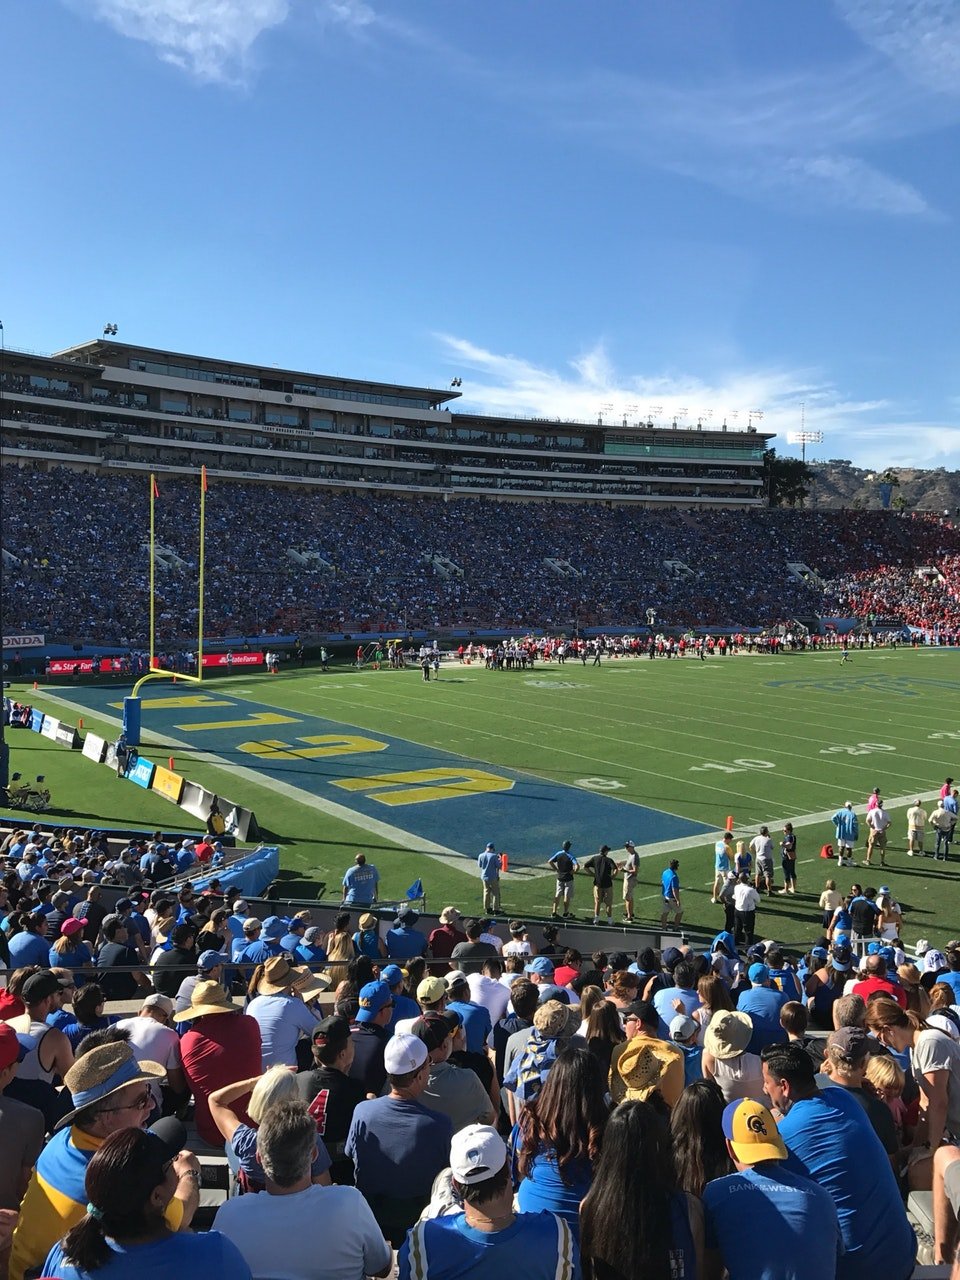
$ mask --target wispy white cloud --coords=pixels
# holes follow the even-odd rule
[[[960,96],[960,8],[955,0],[836,0],[838,11],[864,42],[890,59],[908,75],[926,88],[952,96]]]
[[[927,215],[940,218],[915,188],[884,173],[855,156],[835,155],[785,156],[766,170],[762,176],[771,189],[781,188],[808,205],[821,206],[825,200],[848,210],[872,211],[893,216]]]
[[[317,7],[317,15],[321,22],[336,24],[354,32],[362,30],[376,21],[376,14],[372,7],[363,0],[321,0]]]
[[[744,198],[804,211],[836,209],[906,218],[940,216],[916,187],[883,169],[877,156],[885,143],[915,136],[960,120],[960,2],[956,0],[834,0],[841,15],[868,45],[861,56],[789,72],[717,75],[692,83],[588,65],[558,77],[546,65],[518,66],[506,54],[493,61],[459,46],[451,29],[423,26],[383,0],[310,0],[305,6],[327,29],[411,61],[429,60],[431,73],[456,81],[459,93],[470,92],[544,128],[574,135],[589,145],[619,150],[647,168],[688,177]],[[152,44],[160,56],[205,81],[235,83],[245,78],[253,45],[263,32],[284,23],[292,12],[292,0],[88,0],[84,8],[126,36]],[[79,9],[83,0],[62,0]]]
[[[228,84],[241,83],[247,73],[252,46],[262,33],[285,22],[290,12],[290,0],[89,0],[82,10],[107,23],[121,35],[153,45],[162,60],[180,67],[201,81]]]
[[[530,111],[560,129],[635,156],[641,163],[723,188],[746,199],[772,201],[808,210],[833,207],[902,217],[937,216],[917,188],[886,173],[858,153],[890,141],[910,137],[960,117],[960,106],[946,108],[917,87],[896,81],[873,60],[864,57],[855,63],[782,75],[771,73],[690,86],[664,83],[644,77],[591,70],[557,84],[536,82],[520,90]]]
[[[726,421],[730,430],[745,430],[751,418],[759,430],[777,433],[776,446],[780,452],[793,453],[785,435],[801,426],[825,432],[824,456],[847,457],[859,465],[960,466],[960,416],[955,424],[910,421],[910,416],[885,400],[849,400],[833,383],[811,370],[739,369],[715,379],[692,374],[637,375],[618,373],[600,343],[575,356],[562,370],[545,368],[518,356],[493,352],[461,337],[440,333],[437,337],[452,369],[464,380],[462,408],[497,415],[610,424],[653,420],[666,428],[676,419],[681,425],[717,428]]]
[[[647,167],[695,179],[745,198],[807,211],[831,208],[899,217],[938,217],[921,192],[901,178],[884,172],[875,156],[885,143],[915,136],[960,119],[960,107],[931,96],[927,87],[895,73],[874,54],[789,72],[717,75],[693,84],[588,65],[557,78],[547,66],[519,67],[506,60],[486,61],[460,46],[444,32],[419,28],[379,3],[373,14],[374,0],[326,0],[326,5],[359,5],[371,30],[364,34],[408,56],[429,57],[437,73],[455,78],[461,92],[466,89],[552,131],[569,133],[589,145],[618,150]],[[904,0],[915,5],[936,0]]]

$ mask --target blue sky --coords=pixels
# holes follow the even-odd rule
[[[126,341],[351,376],[443,386],[461,376],[465,409],[586,419],[653,416],[742,426],[759,409],[781,452],[801,422],[826,434],[813,456],[850,458],[861,465],[960,466],[960,241],[960,5],[951,0],[499,0],[6,0],[0,20],[0,62],[6,111],[0,310],[8,344],[47,352],[96,335],[111,320]]]

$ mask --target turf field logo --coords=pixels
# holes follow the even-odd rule
[[[960,680],[940,679],[906,675],[892,676],[879,674],[850,677],[840,675],[830,678],[817,678],[807,677],[785,680],[775,680],[765,682],[768,687],[825,692],[839,696],[853,692],[874,692],[886,697],[917,697],[937,689],[960,691]]]
[[[528,678],[523,682],[527,685],[533,687],[551,689],[576,689],[589,687],[582,683],[562,680],[534,679]]]

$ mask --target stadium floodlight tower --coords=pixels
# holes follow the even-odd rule
[[[805,449],[807,444],[823,444],[824,435],[822,431],[801,430],[787,433],[787,442],[790,444],[800,444],[802,451],[802,460],[805,464]]]

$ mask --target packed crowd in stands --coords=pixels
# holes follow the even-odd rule
[[[210,635],[301,634],[456,627],[553,628],[639,625],[653,607],[660,627],[748,627],[815,613],[884,614],[933,627],[957,622],[960,531],[948,520],[873,512],[726,511],[692,512],[556,503],[510,503],[477,499],[449,503],[236,482],[211,486],[206,507],[206,622]],[[50,637],[101,639],[134,646],[142,644],[148,585],[146,477],[94,476],[56,468],[18,470],[16,482],[5,484],[1,545],[20,562],[4,564],[8,629],[43,630]],[[158,570],[158,640],[167,644],[196,635],[198,530],[197,485],[166,478],[157,501],[157,540],[186,566]],[[942,565],[947,579],[924,586],[913,568]],[[328,566],[297,563],[287,555],[290,548],[317,553]],[[806,564],[820,578],[797,579],[786,566]],[[456,568],[445,578],[428,561],[443,556]],[[570,566],[561,578],[545,562],[548,557]]]
[[[921,941],[909,958],[900,946],[901,909],[884,886],[825,900],[805,955],[789,956],[775,941],[743,943],[724,929],[707,946],[582,953],[561,940],[562,921],[532,930],[521,921],[465,920],[450,906],[428,930],[411,907],[377,911],[375,871],[360,854],[344,877],[344,907],[328,931],[314,926],[310,910],[260,919],[217,879],[197,893],[189,876],[218,855],[211,841],[146,839],[111,848],[100,834],[34,825],[2,841],[0,1039],[0,1245],[11,1279],[117,1280],[230,1275],[238,1280],[353,1280],[396,1273],[404,1280],[490,1280],[512,1267],[527,1280],[721,1280],[908,1280],[917,1258],[953,1259],[960,1199],[960,940],[940,952]],[[200,1203],[203,1152],[227,1154],[232,1192],[206,1223]],[[935,1235],[919,1242],[904,1205],[908,1191],[933,1188]],[[195,1125],[194,1151],[187,1150],[185,1122]]]
[[[953,554],[935,560],[936,573],[917,574],[916,567],[894,565],[876,569],[862,569],[836,578],[829,583],[830,601],[837,613],[846,613],[866,618],[871,615],[900,618],[908,624],[927,630],[932,628],[953,633],[960,629],[960,555]]]

